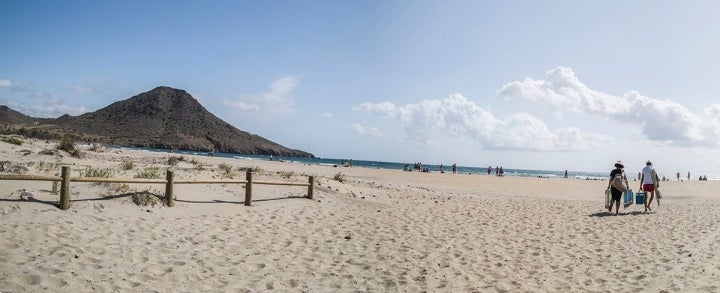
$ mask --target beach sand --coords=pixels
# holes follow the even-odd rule
[[[60,196],[51,193],[50,182],[0,180],[0,292],[262,292],[267,291],[354,292],[720,292],[720,181],[661,182],[663,197],[660,208],[653,202],[653,212],[643,213],[642,204],[620,209],[621,215],[611,217],[603,207],[603,196],[607,181],[549,178],[500,177],[483,175],[423,173],[368,168],[320,166],[281,162],[183,155],[183,162],[174,167],[177,179],[223,179],[220,163],[232,165],[235,179],[244,179],[242,168],[256,168],[255,180],[286,182],[308,182],[307,175],[318,176],[314,200],[304,198],[308,187],[253,185],[253,206],[244,206],[244,188],[237,184],[175,185],[176,207],[138,206],[127,195],[136,191],[163,194],[165,186],[148,184],[110,185],[71,182],[71,209],[64,211],[55,206]],[[0,142],[1,160],[29,166],[25,174],[52,175],[60,170],[54,163],[70,164],[75,177],[88,166],[113,169],[113,178],[131,178],[146,167],[157,166],[163,175],[168,157],[182,155],[126,150],[86,151],[84,159],[38,154],[42,149],[52,149],[56,144],[30,140],[21,146]],[[19,201],[19,190],[23,188],[35,194],[29,201]],[[133,160],[134,169],[122,172],[119,166],[123,160]],[[190,161],[203,162],[205,170],[197,170]],[[343,182],[333,179],[342,172]],[[638,181],[630,184],[637,191]]]

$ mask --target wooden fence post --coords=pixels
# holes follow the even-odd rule
[[[309,199],[313,199],[314,197],[314,176],[309,176],[309,183],[307,197]]]
[[[70,178],[70,166],[61,166],[61,175],[62,179],[60,196],[60,200],[59,207],[61,210],[65,210],[69,209],[70,204],[69,200],[70,184],[69,176]]]
[[[246,173],[246,180],[245,197],[245,201],[244,205],[247,206],[251,206],[252,196],[252,170],[248,169]]]
[[[169,208],[174,206],[174,196],[173,192],[174,176],[174,171],[172,170],[167,170],[166,175],[166,189],[165,194],[166,204]]]

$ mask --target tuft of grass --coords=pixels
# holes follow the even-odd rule
[[[222,163],[218,165],[219,170],[220,169],[222,176],[229,178],[232,178],[234,175],[233,169],[231,165],[224,163]]]
[[[195,170],[201,171],[204,170],[204,165],[203,163],[198,161],[194,158],[192,158],[190,162],[194,167],[192,168]]]
[[[84,170],[80,170],[80,177],[99,178],[110,178],[112,175],[112,170],[108,168],[103,168],[87,167]]]
[[[160,173],[158,168],[154,167],[149,167],[151,168],[146,168],[135,175],[134,178],[153,179],[162,179],[162,177]]]
[[[131,159],[124,159],[120,164],[120,168],[123,170],[132,170],[134,166],[134,161]]]
[[[3,138],[2,141],[4,141],[4,142],[20,146],[21,145],[23,144],[23,141],[15,137],[11,137],[7,138]]]
[[[184,161],[184,156],[170,156],[167,161],[167,165],[176,166],[180,161]]]
[[[58,163],[46,162],[40,161],[36,166],[36,170],[41,173],[49,174],[57,170],[59,165]]]
[[[346,180],[346,175],[341,172],[338,172],[338,173],[334,175],[333,179],[337,181],[342,183],[343,182]]]
[[[282,178],[289,179],[295,175],[296,174],[292,171],[279,171],[278,173]]]

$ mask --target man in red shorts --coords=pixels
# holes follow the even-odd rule
[[[655,191],[657,187],[656,184],[660,183],[653,177],[657,175],[652,166],[652,162],[647,160],[646,165],[642,170],[642,173],[640,181],[640,190],[647,192],[644,200],[645,210],[646,213],[649,209],[651,211],[650,205],[653,200],[655,195]],[[647,199],[649,195],[649,200]]]

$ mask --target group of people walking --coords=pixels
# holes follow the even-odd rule
[[[630,186],[627,179],[622,161],[617,161],[614,166],[616,167],[611,171],[608,184],[608,188],[611,192],[611,200],[607,211],[612,212],[613,205],[615,205],[615,214],[617,215],[619,211],[620,202],[623,195]],[[656,201],[658,206],[661,205],[659,201],[660,197],[658,188],[659,188],[660,181],[651,161],[647,161],[645,166],[642,170],[640,176],[640,183],[639,190],[646,192],[643,201],[645,212],[652,211],[651,206],[652,201],[655,199],[656,192],[658,192],[658,196]]]

